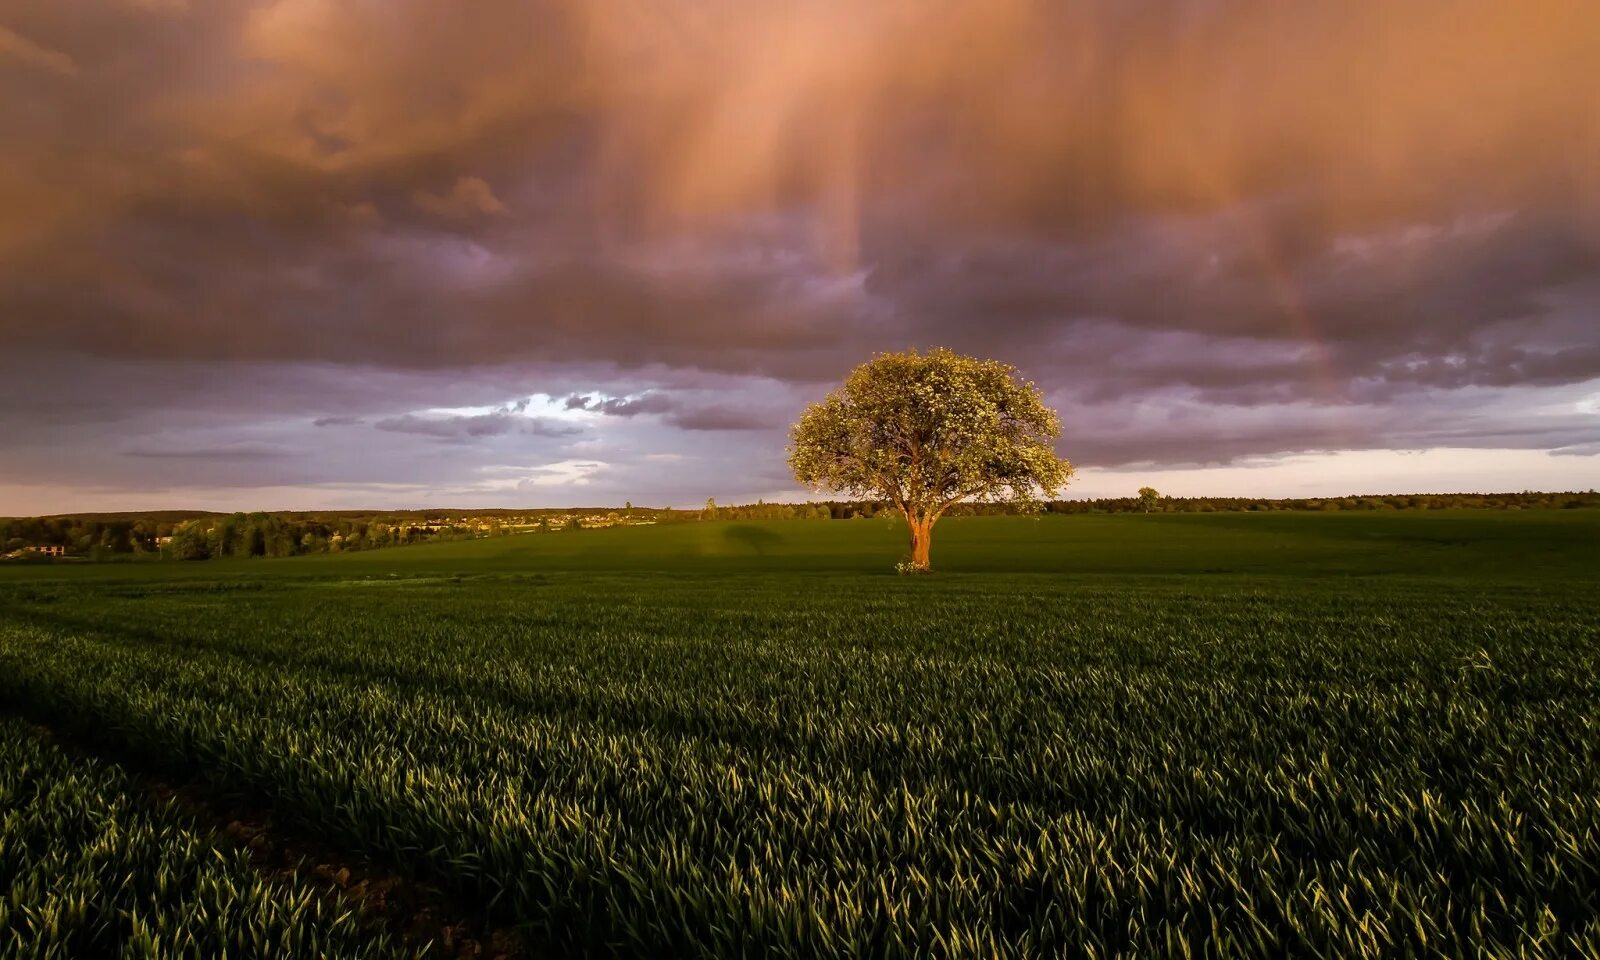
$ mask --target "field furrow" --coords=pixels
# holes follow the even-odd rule
[[[543,577],[428,578],[371,590],[330,590],[328,581],[283,580],[235,590],[110,588],[91,606],[74,602],[72,588],[19,601],[0,629],[0,698],[19,714],[61,725],[142,763],[250,795],[295,829],[475,903],[534,942],[582,955],[770,956],[1305,955],[1576,955],[1600,948],[1600,613],[1584,597],[1557,589],[1386,585],[1357,593],[1337,585],[1218,581],[1089,586],[1025,578],[916,582],[813,578],[803,593],[761,577],[708,584],[687,579]]]

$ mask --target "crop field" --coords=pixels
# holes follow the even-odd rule
[[[335,903],[314,887],[263,877],[242,850],[217,851],[213,839],[169,805],[153,803],[125,772],[105,764],[68,757],[28,723],[0,717],[0,878],[8,885],[0,909],[0,947],[5,955],[43,958],[128,957],[311,956],[385,957],[405,955],[392,936]]]
[[[474,955],[459,938],[419,937],[295,870],[265,870],[218,829],[234,808],[270,817],[273,832],[428,891],[490,955],[658,957],[1564,957],[1600,955],[1600,511],[952,518],[935,531],[933,577],[893,577],[904,537],[885,521],[716,523],[559,533],[275,561],[29,565],[0,569],[0,956]],[[207,814],[151,794],[150,783],[184,784],[207,798]]]

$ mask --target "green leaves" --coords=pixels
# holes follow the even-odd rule
[[[940,349],[926,353],[883,354],[856,369],[841,388],[808,409],[792,430],[789,463],[801,484],[854,497],[889,500],[910,517],[934,519],[951,504],[963,500],[1028,500],[1051,495],[1071,478],[1072,466],[1054,453],[1053,444],[1060,432],[1059,422],[1034,385],[1017,379],[1015,369],[996,361],[978,360]]]
[[[886,577],[554,577],[532,592],[517,581],[421,582],[403,591],[329,591],[309,582],[263,582],[262,589],[116,592],[118,586],[63,582],[53,602],[16,601],[0,623],[0,703],[98,737],[131,764],[167,764],[272,805],[276,821],[473,902],[557,955],[853,957],[1203,956],[1595,955],[1600,944],[1600,765],[1593,717],[1600,690],[1600,615],[1582,588],[1365,580],[1360,591],[1306,580],[1141,577],[1136,583],[969,575],[940,586]],[[162,948],[243,929],[267,948],[318,932],[329,955],[360,955],[303,893],[250,885],[191,831],[144,828],[124,781],[96,779],[86,792],[57,760],[15,749],[5,726],[0,747],[0,931],[106,926]],[[201,890],[231,891],[266,919],[245,921]]]
[[[142,787],[114,766],[68,757],[19,720],[0,717],[0,956],[23,958],[131,957],[170,958],[332,956],[356,958],[405,957],[416,955],[317,890],[289,879],[263,877],[241,848],[215,848],[214,839],[171,807],[149,799]]]

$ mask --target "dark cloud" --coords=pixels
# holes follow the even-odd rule
[[[479,177],[460,177],[447,194],[438,195],[424,191],[415,192],[412,196],[412,201],[419,209],[436,216],[458,219],[500,215],[507,212],[505,205],[496,197],[488,184]]]
[[[288,451],[278,448],[248,445],[228,445],[208,448],[138,448],[127,450],[124,455],[137,458],[156,459],[230,461],[251,461],[282,458],[290,455]]]
[[[1561,447],[1550,450],[1551,454],[1558,456],[1591,457],[1600,455],[1600,441]]]
[[[389,432],[410,434],[457,442],[480,438],[504,436],[511,434],[550,437],[572,436],[582,432],[580,428],[522,416],[518,412],[506,410],[479,415],[459,416],[425,416],[409,414],[381,419],[374,424],[376,429]]]
[[[676,399],[666,393],[652,392],[634,397],[607,397],[600,395],[573,394],[563,401],[564,410],[578,410],[628,418],[646,414],[662,414],[662,422],[678,429],[692,431],[738,431],[772,429],[783,426],[785,418],[744,408],[714,404],[699,405]]]
[[[599,413],[610,416],[631,417],[643,414],[656,414],[671,411],[677,408],[677,403],[668,396],[660,393],[647,393],[637,397],[606,397],[602,395],[589,395],[573,394],[565,399],[564,408],[568,410],[580,410]]]
[[[1266,0],[885,0],[875,4],[725,0],[636,8],[578,0],[484,0],[467,16],[444,0],[397,0],[379,7],[311,1],[0,3],[0,395],[1,482],[93,456],[90,446],[142,435],[168,449],[325,450],[279,459],[276,480],[368,477],[326,451],[364,423],[397,440],[467,442],[498,458],[511,440],[629,442],[656,453],[702,448],[701,471],[781,453],[781,425],[872,351],[943,345],[1013,361],[1050,393],[1073,426],[1063,449],[1087,463],[1208,462],[1297,450],[1443,443],[1581,448],[1597,439],[1594,415],[1572,408],[1600,375],[1600,9],[1588,0],[1287,4]],[[438,479],[423,456],[389,450],[385,470]],[[122,457],[127,483],[164,479],[157,458]],[[590,483],[622,482],[623,451]],[[459,417],[420,411],[466,408],[498,411]],[[1188,410],[1181,426],[1151,417]]]
[[[1595,435],[1594,423],[1578,416],[1553,416],[1530,409],[1508,414],[1484,409],[1482,402],[1436,394],[1418,397],[1402,411],[1381,405],[1354,404],[1331,406],[1297,402],[1271,406],[1239,406],[1187,402],[1183,396],[1171,396],[1131,409],[1115,403],[1077,407],[1077,423],[1069,425],[1068,452],[1078,467],[1124,469],[1131,467],[1214,467],[1246,461],[1264,461],[1279,455],[1379,448],[1402,450],[1460,448],[1557,450]]]
[[[707,406],[676,411],[667,418],[668,423],[683,430],[696,431],[740,431],[769,430],[783,426],[783,420],[747,410],[731,407]]]

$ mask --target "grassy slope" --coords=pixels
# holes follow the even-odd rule
[[[1087,516],[1027,518],[949,518],[935,528],[934,567],[945,573],[1041,573],[1079,576],[1197,574],[1309,577],[1399,575],[1516,581],[1600,579],[1600,510],[1495,512],[1476,511]],[[858,521],[716,522],[528,535],[287,560],[222,563],[0,565],[0,580],[119,579],[130,577],[339,576],[517,571],[563,571],[691,574],[812,572],[886,575],[904,552],[903,526],[895,520]]]

